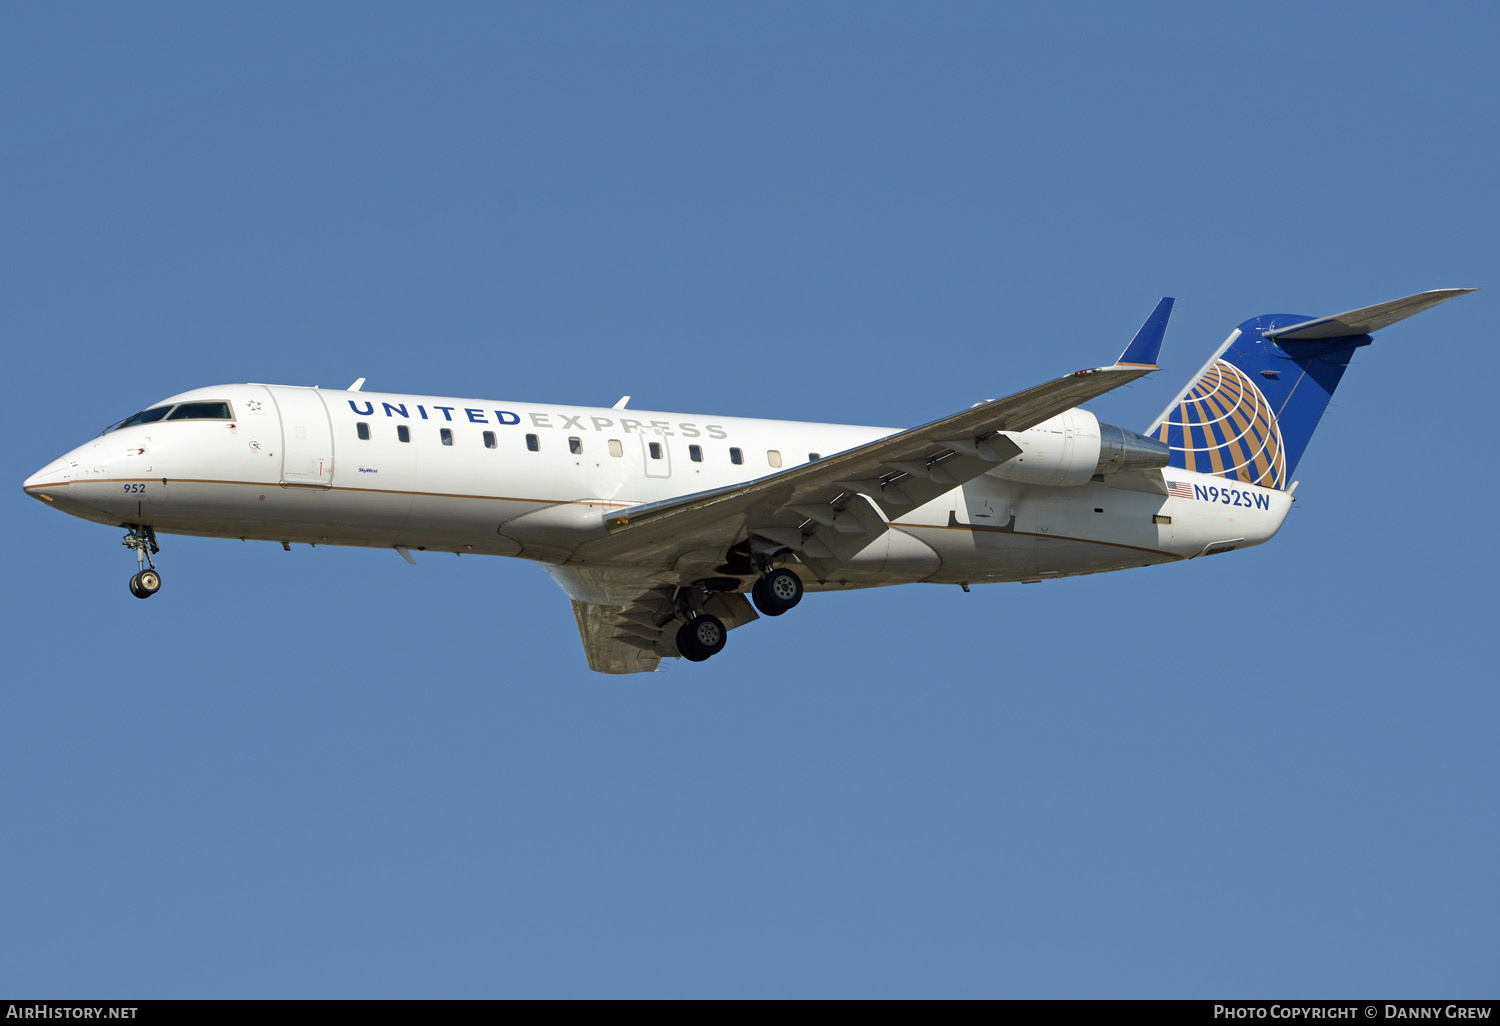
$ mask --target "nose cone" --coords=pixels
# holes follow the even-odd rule
[[[48,464],[26,479],[22,485],[26,493],[61,512],[102,523],[119,523],[123,518],[125,496],[117,494],[112,485],[111,461],[103,437],[75,449]],[[139,508],[131,501],[130,507]]]
[[[23,484],[24,490],[34,497],[45,500],[44,490],[50,487],[62,486],[69,480],[69,463],[64,457],[53,461],[26,479]]]
[[[85,444],[53,461],[26,479],[23,486],[27,494],[73,513],[73,505],[84,500],[83,495],[75,495],[81,488],[109,482],[111,462],[102,438]]]

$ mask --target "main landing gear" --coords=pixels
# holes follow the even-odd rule
[[[677,649],[685,659],[700,663],[723,650],[727,639],[727,629],[718,617],[705,613],[698,613],[680,627],[675,640]]]
[[[796,606],[802,599],[804,588],[799,576],[790,569],[778,568],[769,571],[758,579],[752,589],[752,599],[758,611],[767,616],[779,616]]]
[[[700,663],[723,650],[727,639],[727,628],[719,618],[700,609],[701,599],[695,599],[686,588],[679,592],[677,616],[684,621],[675,635],[675,646],[683,658]],[[797,605],[803,596],[804,589],[800,577],[790,569],[764,567],[751,592],[753,604],[764,615],[779,616]],[[699,588],[706,587],[709,595],[720,586],[724,590],[737,590],[738,581],[732,577],[700,582]]]
[[[140,570],[131,577],[129,585],[131,593],[139,598],[145,599],[155,594],[161,588],[161,578],[154,565],[152,555],[160,552],[153,528],[147,526],[129,525],[129,531],[122,542],[124,546],[135,550]]]

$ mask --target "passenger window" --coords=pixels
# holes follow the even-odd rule
[[[617,439],[608,439],[608,448],[611,456],[618,458],[623,456],[623,447],[621,441]]]
[[[452,430],[448,428],[442,428],[440,431],[440,435],[441,443],[445,446],[452,446],[453,442]]]
[[[736,447],[731,447],[729,450],[731,463],[737,465],[743,465],[743,455],[741,449]]]
[[[574,436],[569,438],[569,450],[571,454],[578,455],[582,454],[583,449],[581,439],[578,437]]]
[[[410,434],[408,425],[397,425],[397,437],[399,442],[406,443],[410,442]]]
[[[208,401],[210,402],[191,402],[178,405],[167,418],[170,421],[194,419],[215,419],[228,420],[233,419],[227,402]]]
[[[767,456],[769,465],[774,468],[780,468],[783,464],[782,457],[779,450],[767,450]]]
[[[814,452],[810,452],[808,455],[809,462],[817,461],[821,458],[821,454]]]
[[[688,446],[689,457],[692,462],[702,462],[703,458],[701,445],[692,444]]]
[[[360,422],[356,424],[357,430],[357,437],[361,440],[370,440],[370,430],[368,422]]]
[[[526,448],[530,451],[535,452],[539,451],[539,437],[535,434],[526,434]]]
[[[649,442],[648,446],[650,458],[654,460],[660,460],[662,457],[662,444],[658,442]]]
[[[494,432],[490,431],[484,431],[483,437],[484,446],[489,449],[493,449],[497,448],[496,436]]]

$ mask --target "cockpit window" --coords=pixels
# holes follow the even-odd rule
[[[229,404],[221,401],[201,401],[178,404],[168,417],[168,421],[209,419],[226,420],[233,419]]]
[[[153,423],[164,418],[172,408],[169,404],[140,412],[125,419],[111,427],[106,429],[106,433],[122,428],[136,425]]]

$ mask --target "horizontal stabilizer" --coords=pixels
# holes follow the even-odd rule
[[[1460,288],[1431,290],[1384,303],[1331,316],[1305,321],[1282,328],[1264,332],[1265,337],[1279,341],[1314,341],[1350,336],[1367,335],[1453,298],[1477,290]]]
[[[1124,365],[1156,367],[1168,322],[1175,300],[1169,296],[1160,300],[1156,307],[1117,361],[1117,365]]]

